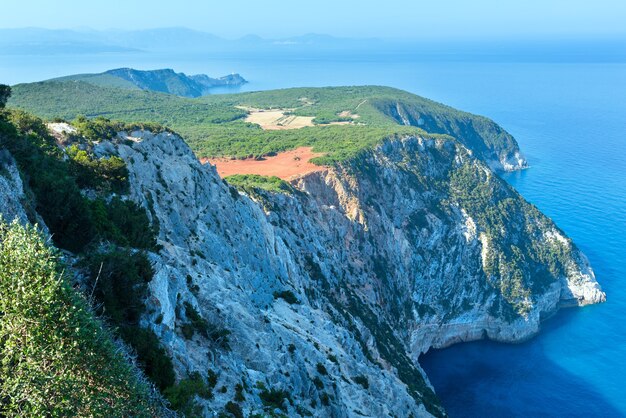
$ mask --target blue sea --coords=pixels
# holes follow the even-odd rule
[[[495,120],[515,136],[530,164],[530,169],[504,177],[527,199],[556,221],[587,255],[607,296],[605,304],[563,311],[545,323],[539,336],[523,344],[509,345],[482,341],[458,345],[422,356],[421,362],[451,417],[626,417],[626,63],[553,62],[536,59],[532,62],[467,61],[420,59],[419,50],[398,56],[382,54],[295,56],[240,56],[228,54],[202,56],[141,54],[67,57],[0,57],[0,82],[17,83],[82,72],[96,72],[122,66],[149,69],[168,67],[188,73],[205,73],[216,76],[238,71],[251,82],[241,90],[256,90],[297,86],[378,84],[398,87]]]

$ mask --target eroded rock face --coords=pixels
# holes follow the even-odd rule
[[[213,399],[201,401],[206,417],[222,410],[240,391],[245,400],[236,399],[247,414],[280,407],[289,416],[416,416],[446,415],[418,363],[419,355],[431,348],[483,338],[512,342],[524,340],[538,332],[541,319],[555,312],[559,307],[602,302],[605,298],[585,257],[557,227],[453,139],[409,137],[387,142],[349,161],[293,180],[293,194],[275,194],[259,190],[249,196],[240,193],[220,179],[213,166],[200,164],[182,139],[173,134],[137,131],[97,145],[93,151],[99,156],[117,154],[126,161],[130,173],[131,199],[145,207],[153,223],[158,224],[160,251],[149,255],[155,269],[143,325],[152,327],[172,356],[180,379],[196,371],[206,378],[210,370],[218,374]],[[0,211],[7,221],[37,222],[37,214],[28,208],[19,173],[10,154],[1,153]],[[193,330],[194,311],[208,323],[208,330]],[[279,400],[268,403],[268,393]]]
[[[25,207],[26,205],[26,199],[21,178],[16,164],[12,156],[5,150],[0,150],[0,213],[5,221],[11,222],[17,219],[20,223],[25,224],[29,221]]]
[[[235,385],[243,383],[245,400],[240,403],[248,413],[263,410],[262,392],[273,389],[284,390],[292,400],[283,402],[287,415],[344,416],[383,416],[389,414],[423,416],[444,414],[417,360],[427,349],[486,337],[502,341],[520,341],[538,332],[540,320],[563,304],[583,305],[605,300],[585,257],[556,227],[453,139],[409,138],[387,142],[349,162],[295,179],[296,194],[275,194],[259,191],[247,197],[223,182],[211,166],[200,164],[184,142],[174,134],[133,132],[131,145],[100,144],[100,152],[117,152],[129,165],[132,199],[145,206],[160,229],[159,242],[164,248],[151,256],[156,272],[151,284],[150,313],[143,322],[154,329],[173,356],[179,377],[198,370],[204,377],[209,369],[219,373],[214,399],[204,402],[206,414],[219,410],[235,396]],[[185,338],[181,328],[189,321],[188,306],[193,306],[219,332]],[[286,292],[291,292],[298,302],[289,304]],[[495,211],[482,211],[477,202]]]

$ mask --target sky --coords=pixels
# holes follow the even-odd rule
[[[360,38],[367,37],[416,39],[452,39],[467,38],[478,39],[519,38],[592,37],[603,38],[626,37],[626,0],[620,0],[414,0],[377,1],[367,0],[302,0],[298,1],[260,0],[217,1],[213,0],[109,0],[105,1],[65,0],[4,0],[0,17],[0,28],[33,27],[74,29],[89,28],[100,30],[113,29],[143,29],[161,27],[186,27],[211,33],[228,38],[237,38],[251,33],[269,38],[294,36],[309,33],[322,33],[336,36]]]

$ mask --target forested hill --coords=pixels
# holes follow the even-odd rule
[[[183,73],[177,73],[171,69],[164,69],[144,71],[130,68],[119,68],[100,73],[71,75],[49,81],[83,81],[97,86],[136,90],[144,90],[171,94],[186,97],[198,97],[208,94],[214,87],[237,86],[245,84],[246,80],[238,74],[232,74],[217,78],[212,78],[204,74],[193,75],[189,76]]]
[[[82,80],[77,78],[16,85],[9,105],[29,111],[41,117],[50,119],[59,117],[71,120],[80,114],[92,118],[97,116],[128,122],[156,122],[172,128],[182,135],[199,157],[229,156],[234,157],[261,156],[301,146],[313,146],[315,151],[336,155],[340,159],[350,156],[388,136],[419,127],[432,134],[448,134],[456,139],[496,170],[513,170],[522,168],[527,164],[520,155],[518,145],[513,137],[488,118],[467,113],[398,89],[376,86],[301,88],[234,94],[205,96],[194,99],[116,86],[111,81],[112,74]],[[266,129],[249,116],[270,110],[284,112],[285,120],[279,120],[276,129]],[[301,129],[292,129],[283,123],[296,118],[304,122]],[[94,83],[107,77],[107,83]],[[118,82],[130,83],[117,77]]]

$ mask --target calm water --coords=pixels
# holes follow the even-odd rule
[[[377,56],[310,57],[262,56],[244,58],[224,55],[200,57],[140,55],[119,55],[88,57],[0,57],[0,81],[12,83],[31,81],[80,72],[95,72],[121,66],[130,66],[143,69],[172,67],[178,71],[216,75],[238,72],[252,82],[243,89],[251,90],[298,86],[377,84],[399,87],[496,120],[517,138],[531,165],[530,169],[506,177],[524,196],[556,221],[587,254],[608,297],[607,304],[565,311],[546,323],[540,336],[519,346],[482,342],[459,345],[423,356],[422,362],[451,417],[480,416],[626,416],[626,64],[582,64],[422,62],[408,54],[400,58]]]

